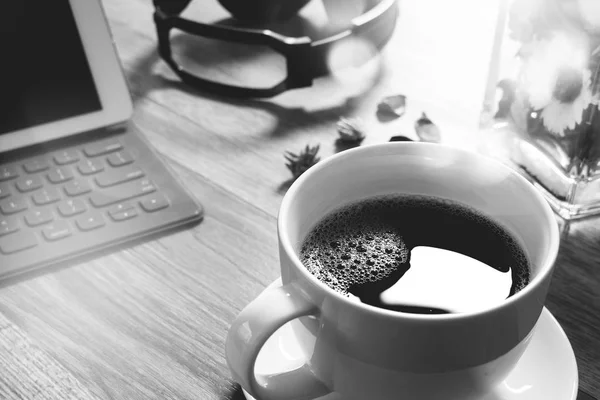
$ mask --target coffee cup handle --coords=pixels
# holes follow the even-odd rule
[[[226,349],[227,361],[232,372],[234,379],[253,396],[258,400],[289,400],[314,399],[325,395],[331,392],[324,383],[317,378],[306,363],[297,369],[263,377],[264,383],[258,382],[254,370],[257,357],[261,349],[269,337],[282,326],[293,319],[304,316],[318,316],[319,312],[316,306],[306,299],[293,283],[268,288],[241,311],[229,330],[226,342]]]

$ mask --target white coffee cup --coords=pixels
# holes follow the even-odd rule
[[[281,205],[278,221],[282,285],[267,289],[241,312],[229,330],[226,346],[226,357],[234,379],[258,400],[311,399],[336,391],[345,400],[387,400],[391,399],[426,400],[476,399],[488,392],[508,375],[528,345],[545,300],[559,246],[559,233],[554,214],[544,199],[533,186],[514,171],[494,160],[460,149],[431,143],[387,143],[348,150],[326,159],[304,173],[288,190]],[[378,195],[393,193],[431,195],[460,202],[484,213],[511,232],[525,251],[531,263],[531,281],[522,291],[482,311],[440,315],[407,314],[373,307],[350,299],[330,289],[306,270],[298,257],[299,248],[312,227],[330,212],[348,203]],[[254,369],[257,356],[265,341],[280,327],[289,321],[308,362],[302,368],[268,376],[256,376]]]

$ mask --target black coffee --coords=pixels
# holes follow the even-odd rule
[[[514,238],[502,227],[477,211],[455,202],[430,196],[394,195],[375,197],[346,206],[332,213],[319,222],[306,238],[300,252],[301,261],[311,273],[334,290],[373,306],[403,312],[431,314],[474,311],[494,305],[522,289],[529,281],[530,269],[527,257]]]

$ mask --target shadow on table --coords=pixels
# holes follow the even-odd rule
[[[577,400],[596,400],[596,398],[595,398],[589,394],[580,389],[580,390],[578,391]]]
[[[360,143],[348,143],[338,138],[335,142],[335,152],[337,153],[354,148],[360,146]]]
[[[291,178],[283,182],[279,185],[277,189],[277,193],[283,196],[294,182],[296,180],[293,178]]]
[[[247,400],[240,385],[236,383],[232,385],[232,387],[222,396],[221,400]]]
[[[359,93],[350,95],[334,105],[328,105],[321,109],[315,110],[306,109],[303,101],[301,106],[286,106],[276,103],[274,99],[240,98],[222,96],[197,89],[182,82],[174,74],[160,57],[155,48],[128,68],[127,75],[134,101],[138,101],[152,91],[169,88],[173,88],[193,96],[199,97],[226,104],[231,104],[241,108],[247,108],[265,111],[277,117],[277,123],[270,129],[269,136],[280,137],[289,133],[293,129],[323,124],[329,122],[336,122],[340,116],[352,114],[358,107],[360,103],[360,99],[376,88],[382,77],[382,72],[380,67],[372,84]],[[209,51],[188,51],[197,57],[201,56],[203,65],[210,68],[220,63],[243,62],[253,55],[246,52],[223,51],[228,45],[221,43],[218,50],[213,49]],[[193,48],[199,46],[193,42],[198,39],[185,35],[178,35],[173,38],[173,42],[180,46]],[[312,96],[302,93],[301,98],[308,108]],[[319,84],[318,79],[312,86],[316,88]],[[299,91],[311,90],[307,88]]]

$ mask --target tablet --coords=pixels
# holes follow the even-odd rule
[[[132,116],[132,103],[128,89],[101,4],[99,0],[21,0],[5,2],[0,20],[0,46],[3,60],[0,69],[0,126],[0,153],[11,150],[123,122]],[[55,46],[59,40],[62,46]]]

